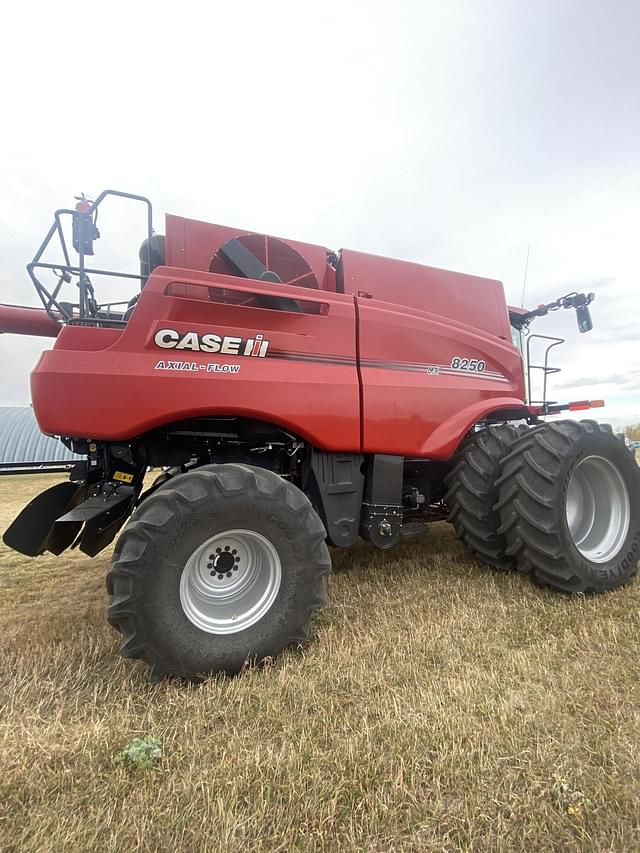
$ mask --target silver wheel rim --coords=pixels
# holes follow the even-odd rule
[[[595,563],[605,563],[612,559],[621,549],[629,531],[630,519],[630,504],[628,491],[624,481],[617,468],[606,458],[591,455],[581,460],[572,472],[567,492],[565,509],[568,528],[575,547],[587,559]]]
[[[244,529],[234,529],[217,534],[206,540],[191,554],[182,572],[180,587],[180,600],[184,613],[192,623],[205,632],[221,635],[238,633],[255,624],[269,611],[280,589],[282,572],[279,556],[271,542],[258,532]]]

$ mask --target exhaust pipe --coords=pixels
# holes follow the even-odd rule
[[[57,337],[62,326],[52,320],[44,309],[0,304],[0,334],[5,333],[49,337]]]

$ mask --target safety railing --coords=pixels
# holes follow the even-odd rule
[[[88,267],[86,261],[87,256],[93,255],[93,243],[100,235],[97,228],[98,208],[107,197],[119,197],[143,203],[147,209],[147,261],[149,269],[151,262],[151,238],[153,234],[152,206],[150,200],[142,196],[115,190],[105,190],[93,201],[81,199],[76,209],[58,209],[54,215],[54,221],[32,260],[27,266],[27,271],[48,315],[57,322],[99,325],[107,322],[111,325],[125,325],[124,312],[112,312],[116,304],[126,305],[126,303],[98,303],[89,275],[104,276],[142,281],[144,277],[141,272],[132,273]],[[62,254],[63,263],[51,263],[40,260],[57,234]],[[74,276],[78,278],[79,301],[70,303],[59,299],[63,285],[71,283]],[[70,218],[72,226],[72,244],[78,255],[78,263],[72,265],[63,222],[66,217]],[[37,272],[50,269],[58,279],[54,288],[50,289],[39,279]]]
[[[547,400],[547,382],[550,375],[560,372],[562,368],[549,366],[549,354],[553,348],[565,342],[565,339],[539,334],[529,334],[527,337],[526,350],[527,372],[527,385],[528,401],[529,405],[541,406],[544,410],[554,402]],[[531,345],[533,340],[541,340],[550,342],[544,347],[543,364],[532,363],[532,349]],[[538,400],[532,399],[532,371],[542,371],[542,399]]]

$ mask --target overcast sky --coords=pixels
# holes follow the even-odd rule
[[[502,279],[511,304],[520,304],[527,245],[530,256],[525,303],[534,305],[575,289],[595,291],[594,332],[579,336],[573,312],[559,312],[535,324],[536,331],[568,337],[555,359],[564,368],[553,388],[556,399],[607,398],[601,417],[620,425],[640,420],[639,282],[640,188],[640,3],[635,0],[501,0],[289,2],[75,3],[35,3],[25,0],[4,14],[0,66],[3,81],[0,174],[0,302],[38,303],[24,269],[48,227],[54,208],[71,205],[73,195],[113,187],[143,194],[153,199],[159,231],[165,211],[338,248],[347,247]],[[47,339],[0,336],[1,403],[28,403],[28,374]],[[103,219],[98,258],[134,268],[144,222],[124,210]]]

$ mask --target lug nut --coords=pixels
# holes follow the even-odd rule
[[[392,526],[388,521],[384,520],[380,522],[378,530],[381,536],[390,536],[392,533]]]

